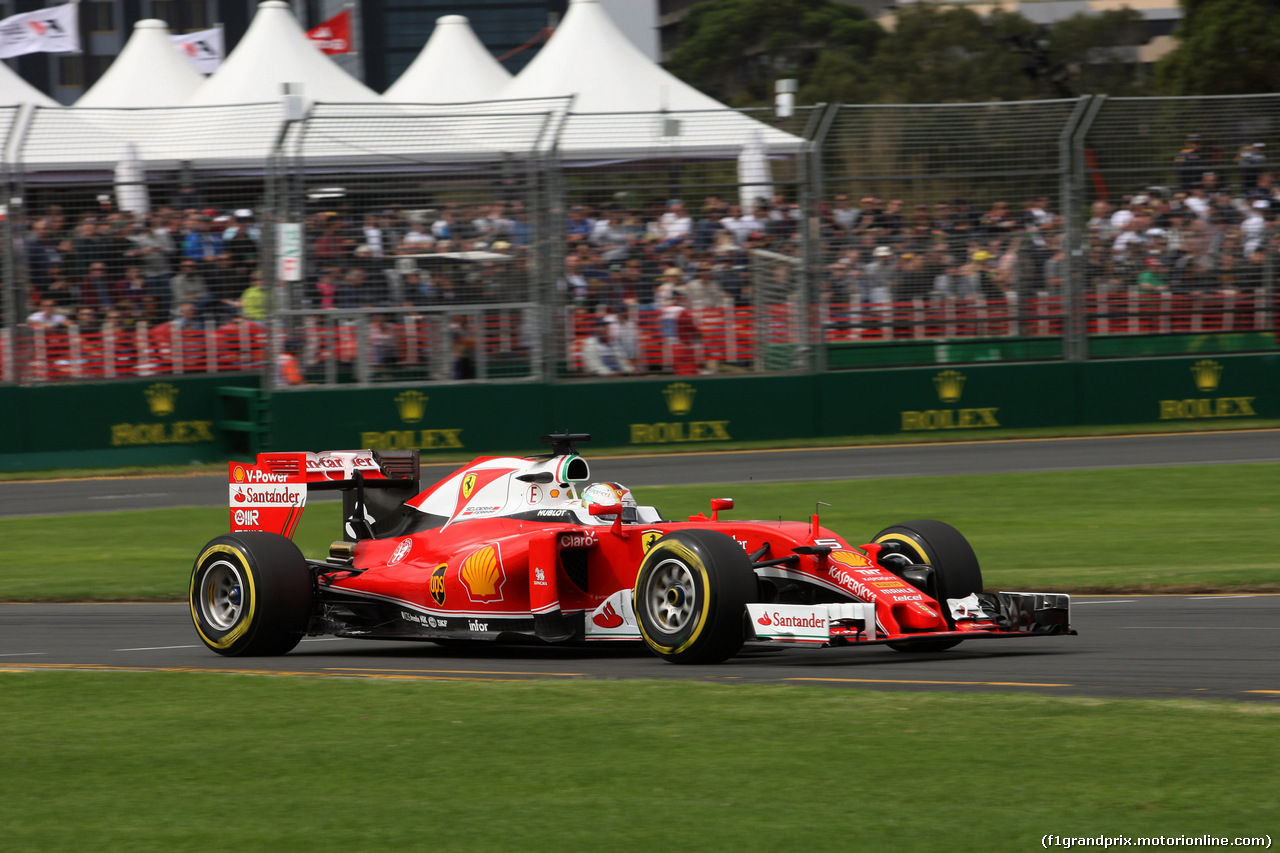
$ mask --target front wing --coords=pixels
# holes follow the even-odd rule
[[[815,645],[878,644],[927,639],[979,639],[1041,635],[1076,634],[1070,623],[1070,596],[1058,593],[1001,592],[993,594],[979,594],[947,601],[956,630],[889,635],[875,624],[875,605],[869,603],[847,602],[810,605],[748,604],[749,626],[755,639]]]
[[[1075,634],[1070,622],[1070,595],[1056,593],[1000,592],[993,594],[979,594],[947,601],[956,630],[949,631],[890,635],[876,625],[875,604],[860,602],[843,602],[808,605],[747,603],[748,639],[822,646],[857,644],[879,644],[926,639],[980,639]],[[640,633],[633,608],[631,590],[620,590],[589,615],[585,621],[585,637],[590,640],[640,639]]]

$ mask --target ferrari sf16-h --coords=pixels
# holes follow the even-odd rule
[[[721,517],[734,506],[730,499],[711,499],[709,513],[671,521],[616,482],[591,482],[589,464],[575,450],[587,434],[544,435],[551,452],[530,457],[480,457],[424,491],[420,489],[418,451],[349,451],[258,454],[255,464],[229,463],[230,534],[214,538],[198,553],[190,579],[190,608],[196,629],[206,646],[222,655],[286,654],[308,635],[387,640],[571,643],[642,641],[658,656],[673,663],[719,663],[733,656],[747,641],[827,646],[885,644],[902,652],[940,651],[964,641],[1071,634],[1068,595],[1042,592],[984,592],[978,560],[966,539],[950,525],[929,519],[890,525],[856,548],[812,516],[809,521],[738,521]],[[306,559],[291,538],[311,491],[342,490],[344,537],[332,544],[326,559]]]

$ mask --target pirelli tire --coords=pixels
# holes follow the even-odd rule
[[[281,535],[264,532],[241,532],[217,537],[206,544],[195,561],[190,579],[189,598],[192,618],[200,639],[213,651],[225,656],[264,656],[285,654],[296,646],[305,633],[312,613],[313,591],[311,574],[303,555],[292,541]]]
[[[684,664],[715,664],[731,658],[744,644],[746,604],[757,596],[757,582],[748,557],[739,543],[721,533],[703,530],[684,530],[670,533],[657,540],[645,555],[637,574],[634,603],[641,634],[651,651],[668,662]]]
[[[896,524],[883,530],[872,540],[877,543],[894,542],[913,563],[931,566],[929,581],[920,588],[938,602],[949,629],[955,628],[947,602],[948,598],[961,598],[984,590],[978,559],[967,539],[953,526],[940,521],[923,519]],[[948,639],[889,643],[890,647],[903,652],[936,652],[945,650],[959,644],[962,640]]]

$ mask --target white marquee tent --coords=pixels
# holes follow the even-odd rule
[[[410,66],[383,95],[383,100],[392,103],[416,103],[451,104],[490,100],[496,98],[513,77],[494,58],[476,36],[464,15],[447,15],[437,19],[435,28],[426,44]]]
[[[168,107],[184,104],[205,81],[204,76],[198,72],[173,44],[166,23],[155,18],[137,21],[132,35],[125,47],[98,81],[78,99],[75,106],[81,108],[126,107]]]
[[[378,94],[353,77],[315,47],[283,0],[267,0],[261,3],[245,35],[215,73],[208,78],[187,103],[194,106],[249,104],[280,99],[284,84],[301,84],[303,97],[310,102],[321,101],[335,103],[376,102],[380,100]]]
[[[553,37],[501,93],[501,99],[516,99],[573,96],[572,110],[560,139],[560,154],[569,159],[664,156],[736,156],[746,144],[760,144],[770,154],[793,153],[801,149],[804,141],[732,109],[683,82],[654,63],[618,29],[598,0],[570,0],[569,9]]]
[[[57,102],[28,83],[9,67],[6,63],[0,62],[0,106],[11,106],[28,103],[40,106],[54,107],[59,106]]]
[[[76,127],[50,109],[39,109],[20,161],[40,169],[113,168],[129,149],[143,169],[263,169],[279,138],[290,106],[281,99],[283,83],[299,83],[315,118],[326,122],[320,133],[290,133],[288,146],[295,155],[328,163],[425,162],[469,162],[556,148],[562,161],[581,163],[662,157],[736,158],[748,152],[757,164],[748,182],[757,187],[768,185],[767,158],[803,151],[805,141],[716,102],[656,66],[617,29],[597,0],[573,0],[559,30],[522,73],[503,87],[500,99],[440,104],[440,98],[464,97],[466,80],[438,79],[429,94],[414,93],[411,103],[390,103],[353,78],[313,46],[283,0],[263,1],[246,35],[217,72],[205,81],[184,106],[143,109],[104,109],[76,106]],[[439,56],[500,69],[492,58],[475,56],[478,43],[463,49],[471,30],[463,18],[445,17],[417,60],[436,63]],[[85,134],[81,122],[102,130]],[[417,78],[406,71],[406,88]]]
[[[82,99],[69,117],[44,109],[34,115],[20,158],[27,168],[42,170],[116,169],[116,164],[127,159],[147,170],[182,168],[262,170],[280,136],[288,108],[282,99],[283,83],[300,83],[304,100],[377,104],[379,96],[340,68],[312,44],[284,1],[262,2],[245,36],[215,74],[202,81],[182,106],[170,106],[157,97],[144,108],[98,108]],[[135,78],[142,92],[151,90],[145,78]],[[199,74],[187,64],[181,73]],[[187,61],[173,49],[177,62]]]

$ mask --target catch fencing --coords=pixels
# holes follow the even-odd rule
[[[558,381],[674,375],[778,374],[945,363],[1043,361],[1271,351],[1276,345],[1279,95],[1208,98],[1084,98],[1030,102],[930,105],[832,105],[801,109],[785,120],[760,111],[577,115],[570,98],[444,106],[302,104],[291,95],[279,104],[164,110],[0,109],[5,190],[0,382],[25,385],[162,376],[261,374],[273,388]]]

